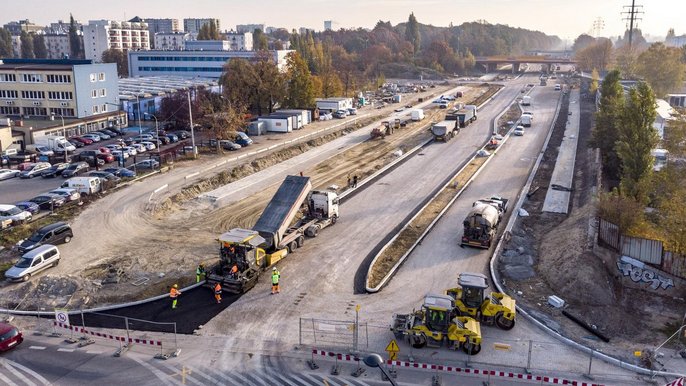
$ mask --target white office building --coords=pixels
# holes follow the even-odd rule
[[[116,49],[125,51],[150,50],[150,44],[148,32],[148,25],[144,22],[136,22],[101,20],[91,20],[88,24],[83,26],[83,33],[85,58],[97,62],[101,62],[102,53],[110,49]]]
[[[257,29],[262,30],[260,31],[265,32],[266,26],[265,24],[240,24],[236,26],[236,31],[239,33],[244,33],[248,32],[252,33]]]
[[[68,34],[45,34],[44,38],[48,56],[46,57],[49,59],[64,59],[69,57],[71,52],[70,47],[70,39]],[[79,38],[83,38],[80,35]]]
[[[196,36],[204,24],[209,24],[213,19],[218,31],[220,30],[220,23],[219,19],[207,18],[186,18],[183,22],[184,27],[184,31],[193,34],[193,36]]]
[[[154,36],[154,48],[157,50],[184,50],[186,42],[190,40],[191,38],[190,34],[185,32],[175,32],[173,33],[156,33]]]

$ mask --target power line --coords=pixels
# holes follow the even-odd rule
[[[622,19],[629,22],[629,47],[631,50],[632,44],[633,32],[634,28],[634,24],[643,19],[639,15],[644,14],[643,5],[636,5],[634,0],[632,0],[632,4],[622,7],[624,8],[623,15],[627,15]]]
[[[605,24],[604,20],[601,17],[597,17],[593,22],[590,34],[591,35],[597,38],[599,37],[601,32],[604,28]]]

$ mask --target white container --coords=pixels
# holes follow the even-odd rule
[[[552,295],[548,297],[548,303],[554,307],[557,308],[561,308],[564,306],[565,302],[565,301],[558,297],[554,295]]]

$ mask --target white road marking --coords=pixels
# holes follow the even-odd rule
[[[265,374],[267,374],[273,378],[280,380],[284,382],[283,384],[287,384],[291,386],[300,386],[296,384],[287,379],[284,378],[279,374],[271,370],[265,370]]]
[[[44,350],[47,348],[44,346],[30,346],[29,349],[38,350]]]
[[[102,351],[86,351],[87,354],[91,354],[95,355],[102,354]]]
[[[173,383],[174,380],[160,370],[149,364],[140,359],[139,359],[134,356],[129,356],[129,358],[133,360],[150,371],[153,374],[162,382],[166,385],[174,385],[175,382]]]
[[[42,376],[36,372],[23,365],[19,364],[19,363],[4,359],[2,362],[6,368],[7,368],[12,372],[19,378],[23,380],[26,384],[31,385],[37,385],[21,373],[15,369],[23,370],[22,371],[35,378],[39,382],[44,385],[50,385],[50,382]]]
[[[62,348],[58,348],[57,351],[60,352],[74,352],[75,350],[76,349]]]
[[[185,365],[182,369],[178,369],[173,366],[166,363],[162,363],[163,366],[172,371],[172,377],[176,378],[177,376],[185,385],[189,382],[196,385],[203,386],[204,383],[193,378],[191,375],[198,375],[194,370],[186,366]],[[181,373],[185,370],[191,370],[184,375]]]
[[[220,380],[212,377],[207,374],[206,372],[200,371],[194,368],[192,368],[186,367],[189,368],[192,372],[192,374],[199,377],[204,378],[208,380],[214,384],[217,385],[223,384]]]
[[[223,374],[223,373],[218,371],[218,372],[214,373],[227,383],[219,383],[222,384],[228,384],[232,385],[241,386],[242,384],[235,380],[236,379],[231,378],[227,375]]]
[[[4,382],[4,384],[6,384],[10,386],[18,386],[17,384],[13,382],[1,372],[0,373],[0,382]],[[6,367],[4,362],[6,361],[0,357],[0,367]]]

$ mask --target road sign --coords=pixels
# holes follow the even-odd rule
[[[69,318],[67,311],[64,309],[55,309],[55,318],[58,323],[61,323],[68,326],[70,325]]]
[[[398,345],[395,339],[392,339],[389,343],[385,349],[385,351],[387,351],[389,356],[389,360],[396,360],[397,358],[397,354],[400,350]]]

